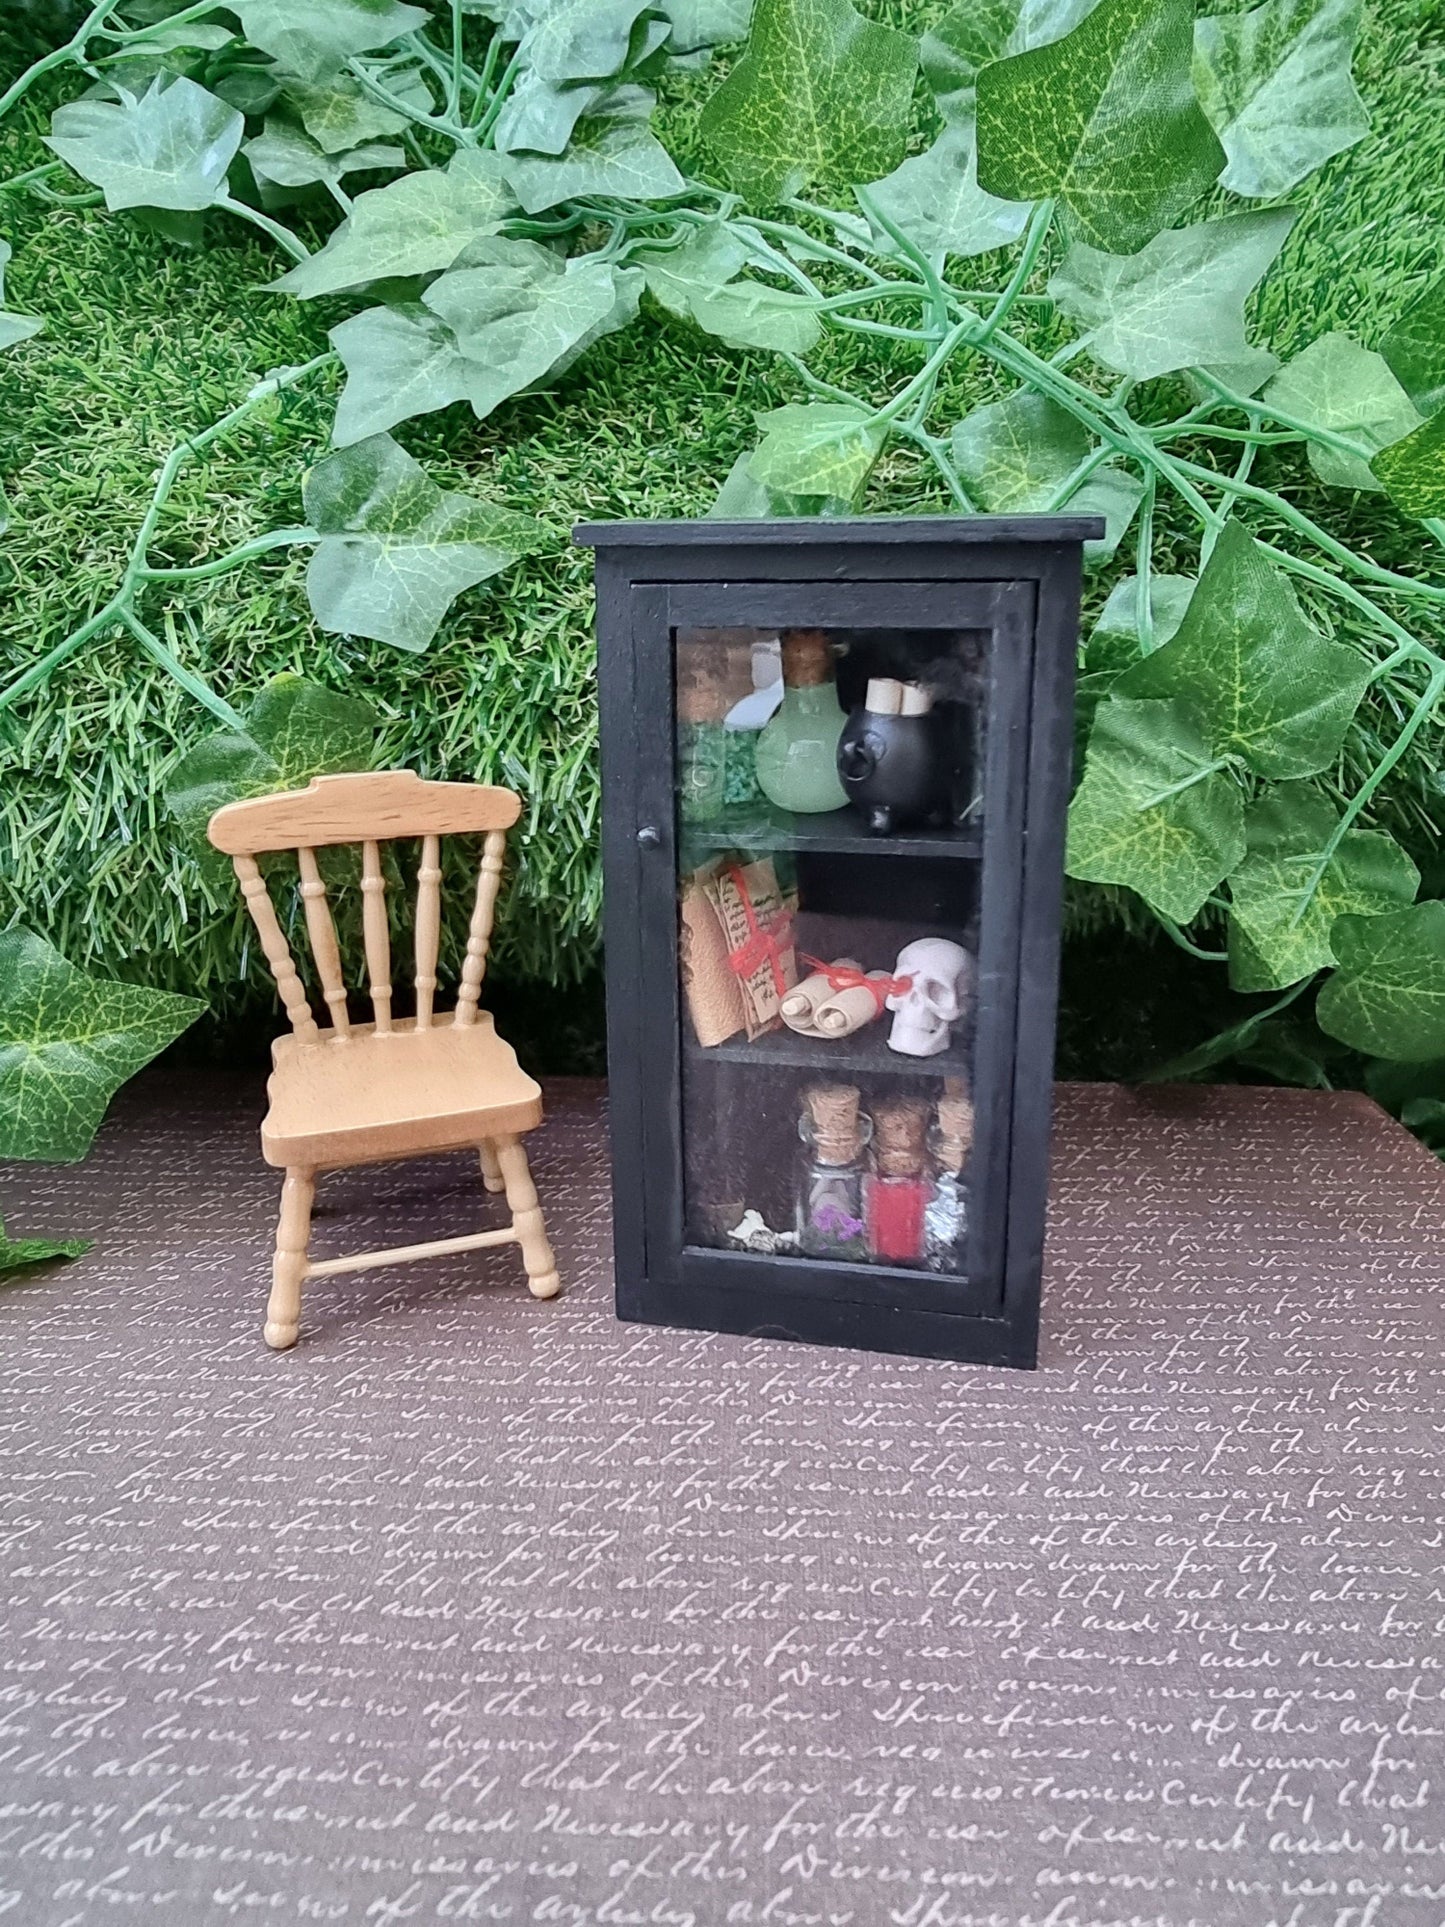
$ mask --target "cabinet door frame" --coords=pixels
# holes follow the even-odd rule
[[[613,861],[623,860],[622,818],[630,835],[628,887],[618,893],[608,875],[609,1014],[616,1135],[619,1309],[627,1316],[634,1274],[644,1279],[653,1317],[664,1297],[684,1319],[700,1294],[764,1294],[775,1309],[790,1306],[806,1326],[825,1298],[888,1316],[899,1312],[995,1319],[1003,1317],[1027,771],[1037,587],[1030,581],[844,583],[809,581],[631,583],[625,591],[630,682],[625,716],[611,652],[602,677],[609,715],[607,776]],[[979,1115],[966,1279],[904,1269],[722,1251],[686,1244],[684,1231],[683,1048],[677,965],[673,634],[676,629],[735,626],[981,630],[989,634],[989,706],[986,730],[974,1092]],[[890,860],[881,842],[876,861]]]

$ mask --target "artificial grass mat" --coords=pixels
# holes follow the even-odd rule
[[[463,597],[424,657],[325,635],[310,622],[302,584],[306,555],[262,561],[171,600],[174,652],[239,709],[268,677],[289,670],[365,696],[383,716],[382,758],[431,775],[510,782],[528,799],[500,924],[493,975],[536,1016],[534,1060],[558,1070],[588,1062],[597,1033],[598,792],[589,556],[566,542],[574,520],[701,514],[737,455],[755,441],[754,412],[802,397],[792,372],[770,357],[731,350],[650,309],[630,331],[603,339],[554,390],[517,399],[480,424],[461,408],[404,426],[401,437],[444,487],[475,488],[547,522],[557,546]],[[12,520],[0,543],[0,663],[18,669],[51,646],[110,593],[165,452],[233,406],[262,372],[318,354],[342,304],[296,302],[261,291],[278,270],[276,253],[237,222],[214,217],[208,248],[186,253],[124,214],[54,208],[16,193],[0,204],[0,228],[13,243],[8,305],[47,317],[46,333],[0,358],[0,474]],[[205,996],[225,1030],[272,1010],[271,990],[231,891],[207,880],[166,819],[161,796],[169,767],[214,721],[124,638],[91,646],[0,722],[0,925],[25,920],[80,964]],[[1255,309],[1261,337],[1286,354],[1332,326],[1372,342],[1441,261],[1438,190],[1445,173],[1445,126],[1438,112],[1445,16],[1433,0],[1388,0],[1369,14],[1356,74],[1375,121],[1374,135],[1295,193],[1303,214]],[[1065,1066],[1077,1074],[1123,1075],[1189,1042],[1234,1006],[1220,970],[1166,951],[1125,893],[1073,889],[1066,975]],[[300,476],[324,449],[334,384],[293,392],[181,479],[156,546],[173,563],[201,561],[269,528],[301,521]],[[1381,497],[1350,497],[1302,480],[1300,505],[1384,564],[1414,566],[1422,536]],[[1385,818],[1421,858],[1433,841],[1439,731],[1427,733]],[[914,365],[856,337],[832,338],[819,372],[880,391]],[[0,128],[0,180],[37,163],[50,105],[74,91],[73,75]],[[888,455],[868,507],[898,511],[942,506],[912,455]],[[14,26],[0,32],[0,83],[35,53]],[[961,411],[996,391],[966,369],[944,403]],[[885,9],[916,29],[946,11],[940,1]],[[1127,981],[1129,1019],[1108,1012]],[[1121,949],[1149,952],[1121,971]],[[1272,457],[1303,475],[1294,450]]]

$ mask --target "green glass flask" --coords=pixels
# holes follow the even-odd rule
[[[784,692],[781,706],[759,735],[756,750],[756,774],[759,787],[773,805],[789,812],[810,814],[842,809],[848,801],[837,772],[837,744],[846,719],[837,696],[830,645],[823,630],[784,630],[781,637]]]

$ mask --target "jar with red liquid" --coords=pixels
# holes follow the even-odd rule
[[[926,1213],[933,1189],[927,1143],[930,1119],[929,1106],[917,1099],[899,1098],[877,1102],[873,1108],[873,1167],[864,1182],[864,1214],[869,1255],[878,1262],[903,1264],[920,1262],[924,1254]]]

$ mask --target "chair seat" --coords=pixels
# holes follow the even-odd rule
[[[326,1031],[320,1039],[302,1043],[292,1034],[275,1040],[268,1092],[270,1106],[262,1127],[263,1157],[274,1166],[320,1169],[474,1146],[489,1138],[522,1134],[542,1121],[541,1087],[519,1067],[513,1049],[497,1035],[490,1014],[480,1011],[471,1025],[455,1028],[448,1011],[430,1029],[418,1031],[410,1018],[380,1036],[371,1024],[354,1026],[345,1041]]]

